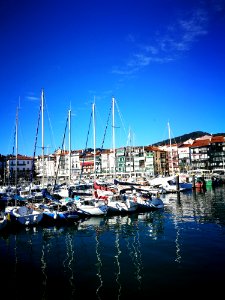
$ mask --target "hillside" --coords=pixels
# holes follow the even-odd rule
[[[171,138],[171,143],[174,144],[178,143],[182,143],[188,140],[188,139],[192,139],[195,140],[197,138],[201,137],[205,135],[212,135],[209,133],[200,131],[196,131],[194,132],[193,132],[186,134],[173,138]],[[169,139],[165,140],[158,142],[152,145],[157,146],[165,145],[170,143]],[[225,136],[225,133],[217,133],[215,134],[211,134],[214,136]]]

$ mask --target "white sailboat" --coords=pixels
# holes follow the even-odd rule
[[[170,175],[168,176],[160,176],[149,180],[150,185],[153,187],[161,187],[166,193],[170,193],[179,192],[187,190],[192,189],[192,183],[180,182],[179,181],[179,176],[175,175],[174,168],[173,153],[171,141],[170,126],[169,121],[168,123],[169,143],[170,143],[169,148],[170,154],[169,165]]]
[[[11,207],[10,206],[6,207],[5,212],[10,223],[13,224],[17,224],[29,226],[34,225],[40,223],[43,217],[43,211],[38,209],[31,203],[27,203],[27,201],[23,201],[23,205],[19,206]],[[17,108],[16,125],[16,137],[18,137],[17,132],[18,134],[18,110]],[[44,94],[43,89],[41,95],[41,99],[42,107],[44,104]],[[16,142],[17,154],[18,152],[18,138],[16,138]],[[16,168],[16,174],[15,176],[17,181],[17,166]],[[17,199],[17,197],[14,198]],[[17,162],[17,157],[16,160]]]
[[[96,199],[95,197],[91,195],[92,196],[87,196],[79,197],[76,201],[76,205],[78,209],[78,211],[87,213],[91,216],[97,216],[106,215],[108,210],[108,207],[104,200],[100,199]],[[93,169],[94,175],[94,179],[96,179],[96,157],[95,132],[95,103],[93,103],[92,108],[92,114],[93,130],[94,150],[94,171]]]
[[[69,185],[61,185],[57,190],[53,188],[53,195],[46,195],[48,199],[51,203],[51,205],[46,205],[42,206],[44,209],[43,214],[46,221],[61,223],[62,222],[75,222],[82,218],[87,216],[84,212],[78,212],[74,198],[70,198],[70,188],[73,188],[70,184],[71,174],[71,147],[70,142],[71,136],[70,130],[71,124],[71,110],[70,108],[66,122],[66,129],[67,127],[67,121],[69,124],[69,150],[70,148],[69,155],[69,170],[68,179]],[[55,184],[56,186],[60,162],[60,157],[59,160],[58,165],[55,177]],[[63,139],[63,145],[64,143],[64,137]],[[64,136],[65,138],[65,133]]]

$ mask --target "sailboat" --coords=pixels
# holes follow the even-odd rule
[[[171,141],[170,126],[169,122],[168,121],[168,125],[169,141],[170,142],[169,149],[170,156],[169,163],[170,175],[168,176],[160,176],[149,180],[150,185],[154,187],[161,187],[166,193],[170,193],[179,192],[192,189],[192,183],[183,182],[179,182],[179,176],[175,175],[174,168],[173,153]]]
[[[15,196],[15,201],[16,205],[14,207],[8,206],[5,209],[5,213],[7,216],[8,222],[10,222],[10,224],[16,224],[29,226],[31,225],[35,225],[41,222],[43,217],[43,211],[36,208],[33,204],[28,202],[28,199],[26,202],[26,199],[22,199],[21,204],[20,206],[17,206],[17,202],[22,197]],[[18,109],[17,107],[16,120],[16,165],[17,165],[18,142]],[[44,93],[42,89],[41,100],[43,106],[44,97]],[[15,175],[16,185],[17,187],[17,166],[16,166]]]
[[[40,206],[43,210],[44,219],[49,222],[57,223],[66,222],[77,222],[80,218],[84,218],[90,215],[77,209],[77,204],[74,199],[69,197],[69,189],[66,185],[65,188],[58,191],[53,190],[53,195],[48,194],[45,190],[44,196],[47,201],[51,202],[46,205],[42,204]],[[71,110],[69,110],[68,115],[66,122],[66,126],[63,141],[63,145],[67,126],[67,123],[69,123],[69,129],[70,129],[71,115]],[[55,187],[56,185],[60,162],[60,157],[59,159],[58,165],[55,177]],[[71,176],[70,171],[69,172],[69,182]],[[69,131],[69,141],[70,139],[70,130]],[[70,160],[69,162],[69,169],[70,169]]]
[[[105,202],[104,199],[99,199],[92,195],[90,196],[77,197],[76,201],[76,205],[78,209],[79,212],[83,212],[88,214],[91,216],[101,216],[106,215],[108,210],[108,206]],[[94,180],[96,180],[96,164],[95,159],[96,159],[95,132],[95,103],[93,103],[92,108],[92,114],[91,114],[93,125],[94,153]]]
[[[100,200],[104,200],[108,207],[108,212],[109,214],[114,213],[112,214],[119,213],[130,213],[136,211],[138,207],[138,205],[136,201],[136,197],[131,194],[125,194],[125,192],[122,194],[121,192],[115,184],[116,172],[116,161],[115,138],[115,99],[113,96],[112,101],[112,132],[113,154],[113,167],[114,185],[106,181],[101,183],[100,181],[96,180],[95,179],[94,186],[94,192],[96,196],[96,198]]]

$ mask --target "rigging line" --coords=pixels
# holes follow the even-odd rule
[[[102,151],[105,140],[106,133],[108,126],[111,113],[112,109],[112,105],[111,104],[110,109],[107,121],[104,133],[103,138],[102,144],[101,147],[101,151]]]
[[[88,138],[90,130],[91,125],[92,117],[93,112],[91,112],[91,114],[89,124],[88,132],[86,142],[84,153],[82,162],[82,166],[80,176],[79,183],[80,183],[83,172],[84,165],[84,161],[86,153],[87,146],[88,142]]]
[[[45,100],[44,103],[46,110],[48,118],[49,128],[50,126],[50,131],[52,142],[54,146],[55,150],[56,149],[56,145],[54,136],[51,122],[48,109],[47,104],[47,103]]]
[[[12,154],[14,158],[15,153],[15,149],[16,139],[16,131],[17,129],[16,128],[17,126],[15,121],[14,137],[13,138],[13,149]],[[13,175],[13,169],[11,169],[10,172],[10,177],[14,176]]]
[[[19,107],[17,107],[16,112],[15,126],[14,129],[15,127],[14,131],[13,144],[13,153],[12,153],[14,157],[15,152],[16,138],[16,134],[18,134],[18,127],[17,129],[18,125],[17,122],[18,124],[18,113]]]
[[[120,112],[116,99],[115,102],[118,113],[119,116],[124,130],[125,134],[126,136],[127,134],[124,124],[121,112]]]
[[[110,107],[110,111],[109,112],[107,121],[104,133],[103,138],[102,144],[100,150],[100,154],[102,152],[105,140],[106,134],[106,133],[108,126],[111,114],[112,108],[112,104]],[[98,171],[99,167],[99,165],[97,165],[96,171]]]
[[[12,154],[11,150],[10,150],[12,146],[12,142],[14,146],[14,132],[15,134],[14,124],[11,129],[10,138],[8,142],[8,146],[7,149],[8,147],[8,152]],[[14,147],[13,150],[14,152]]]
[[[68,122],[68,116],[67,116],[65,129],[63,139],[61,150],[59,158],[59,160],[56,173],[55,176],[55,185],[56,185],[58,174],[60,164],[61,160],[61,155],[65,140],[65,138]]]
[[[173,133],[171,129],[171,128],[170,126],[170,131],[172,136],[174,137],[172,139],[171,137],[171,142],[173,139],[175,145],[176,144],[177,144],[176,138],[175,138]]]
[[[14,157],[15,151],[15,147],[16,133],[16,124],[15,126],[14,134],[13,141],[13,150],[12,154]]]
[[[34,146],[34,151],[33,155],[32,164],[30,175],[30,182],[31,184],[33,180],[34,168],[35,164],[34,163],[36,153],[37,143],[39,128],[40,120],[41,112],[42,104],[40,103],[38,118],[37,126],[36,130],[36,134]]]
[[[20,151],[24,152],[23,151],[24,147],[27,148],[27,141],[24,135],[24,130],[20,119],[18,119],[18,136],[20,143]]]
[[[129,127],[129,131],[127,139],[127,145],[126,143],[127,147],[129,145],[131,148],[132,140],[131,135],[132,133],[130,128]]]

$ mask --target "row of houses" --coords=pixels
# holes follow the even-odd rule
[[[29,181],[41,183],[41,181],[46,182],[57,182],[72,181],[83,178],[89,178],[93,176],[121,176],[125,177],[136,176],[152,177],[158,175],[168,175],[181,173],[185,173],[191,170],[202,169],[214,170],[219,168],[224,169],[225,151],[225,136],[218,136],[208,135],[194,140],[190,139],[184,143],[159,146],[131,146],[118,148],[114,150],[110,149],[106,149],[102,150],[96,149],[69,151],[59,149],[52,154],[39,156],[34,158],[23,155],[0,157],[1,162],[0,167],[0,179],[2,184],[8,183]]]

